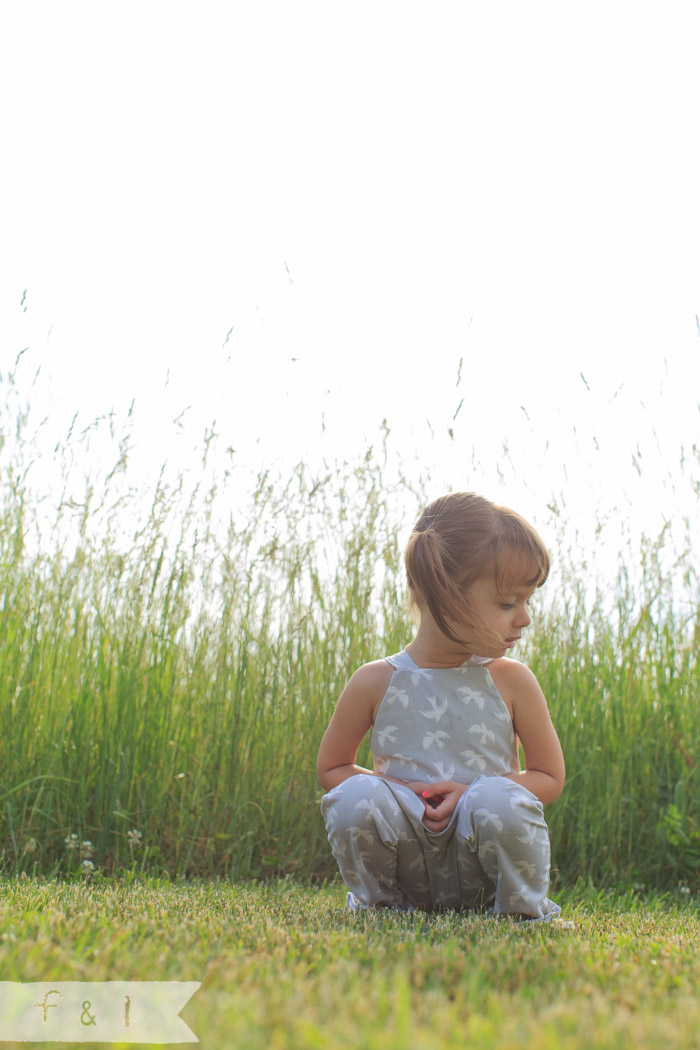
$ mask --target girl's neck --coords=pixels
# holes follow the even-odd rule
[[[449,639],[423,616],[414,640],[406,646],[406,650],[417,665],[422,668],[448,668],[459,667],[474,654]]]

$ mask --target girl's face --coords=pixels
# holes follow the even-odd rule
[[[490,639],[488,652],[479,649],[478,654],[483,656],[502,655],[513,647],[520,638],[524,629],[530,624],[531,620],[528,610],[529,600],[535,588],[524,585],[514,585],[510,591],[499,591],[494,577],[485,577],[474,582],[468,589],[469,609],[479,621],[485,622],[496,637]]]

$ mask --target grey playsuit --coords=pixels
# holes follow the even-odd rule
[[[324,795],[321,805],[331,847],[343,878],[360,907],[385,906],[406,910],[415,907],[425,910],[487,908],[492,914],[519,913],[545,922],[560,913],[560,908],[546,897],[549,884],[550,843],[542,805],[532,792],[504,776],[519,770],[518,747],[511,716],[488,671],[489,659],[474,657],[455,669],[420,669],[405,650],[386,659],[395,670],[377,714],[371,741],[374,770],[404,781],[454,781],[470,785],[459,800],[446,828],[437,833],[423,825],[424,803],[410,788],[366,773],[351,776]]]

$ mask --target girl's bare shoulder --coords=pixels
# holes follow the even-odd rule
[[[387,688],[395,669],[384,659],[370,662],[357,669],[352,676],[346,688],[351,688],[360,691],[373,693],[378,690],[382,690],[382,697]]]
[[[362,702],[368,705],[372,711],[372,723],[390,682],[395,669],[386,660],[382,659],[370,662],[357,669],[350,679],[344,691],[345,698],[351,702]]]
[[[534,693],[541,695],[541,690],[534,674],[526,665],[517,660],[502,657],[493,660],[487,665],[487,669],[490,674],[495,685],[504,700],[512,715],[516,704],[526,696]]]
[[[506,657],[500,657],[489,662],[486,667],[495,682],[502,681],[509,684],[520,685],[527,683],[536,682],[535,676],[529,667],[517,660]]]

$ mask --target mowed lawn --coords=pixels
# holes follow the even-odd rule
[[[205,1047],[247,1050],[363,1048],[499,1048],[530,1047],[569,1050],[576,1048],[696,1048],[700,1046],[700,902],[687,892],[647,898],[631,892],[617,897],[582,889],[557,894],[567,926],[520,925],[453,913],[407,916],[378,912],[357,916],[345,913],[343,888],[338,882],[317,889],[285,880],[268,883],[133,881],[62,882],[27,878],[0,882],[0,981],[120,980],[197,981],[202,985],[181,1014]]]

